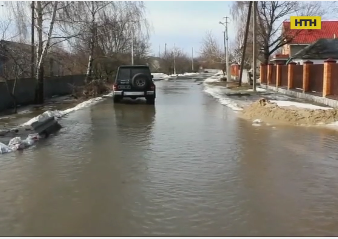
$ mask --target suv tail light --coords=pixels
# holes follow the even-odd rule
[[[155,85],[153,85],[149,88],[151,88],[151,90],[155,90]]]
[[[115,84],[117,83],[113,84],[113,89],[114,91],[117,90],[117,84]]]

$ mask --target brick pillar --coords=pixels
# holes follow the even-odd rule
[[[303,93],[308,92],[309,90],[310,71],[311,65],[313,65],[313,62],[311,61],[305,61],[303,64]]]
[[[239,72],[240,66],[241,65],[237,64],[232,65],[234,66],[234,76],[239,77]]]
[[[278,63],[276,69],[276,87],[279,88],[277,87],[281,86],[282,69],[282,67],[283,64],[282,63]]]
[[[333,78],[332,73],[332,68],[334,63],[335,65],[336,61],[330,58],[324,62],[323,85],[323,95],[321,96],[325,97],[331,94],[332,78]]]
[[[294,79],[294,66],[297,64],[294,62],[290,62],[288,65],[288,86],[287,88],[288,90],[293,88],[294,82],[293,83]]]
[[[267,66],[265,64],[261,64],[260,67],[260,82],[261,84],[265,84],[267,83],[266,79],[267,75]]]
[[[274,65],[270,63],[267,65],[267,85],[270,85],[272,80],[272,75],[273,67]]]

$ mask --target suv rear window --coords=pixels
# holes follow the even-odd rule
[[[122,80],[126,80],[130,79],[135,75],[139,73],[144,73],[142,74],[150,75],[150,71],[149,68],[120,68],[119,71],[118,75],[118,79]]]

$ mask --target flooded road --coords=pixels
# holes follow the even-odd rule
[[[193,82],[163,82],[157,82],[158,96],[155,107],[140,102],[133,104],[129,101],[115,106],[110,99],[91,107],[72,113],[60,122],[64,127],[59,134],[25,151],[0,156],[0,236],[207,236],[338,236],[338,133],[330,130],[304,128],[269,126],[254,127],[251,123],[238,118],[232,110],[221,105],[213,98],[203,92],[203,86]]]

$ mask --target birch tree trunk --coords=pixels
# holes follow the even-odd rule
[[[95,4],[92,0],[91,4],[92,6],[91,13],[92,17],[91,28],[91,35],[90,46],[90,50],[88,62],[86,74],[85,83],[89,83],[91,80],[93,64],[93,59],[95,44],[95,35],[96,31],[95,26],[95,15],[94,4]]]
[[[37,84],[35,98],[35,103],[38,104],[43,104],[44,102],[44,62],[43,64],[44,59],[47,54],[49,48],[51,36],[52,36],[55,19],[57,10],[58,2],[59,1],[54,2],[53,10],[51,20],[45,45],[43,43],[43,13],[42,2],[38,1],[37,2],[37,7],[36,11],[37,15],[37,27],[36,25],[38,36],[38,50],[37,55],[36,74]]]

